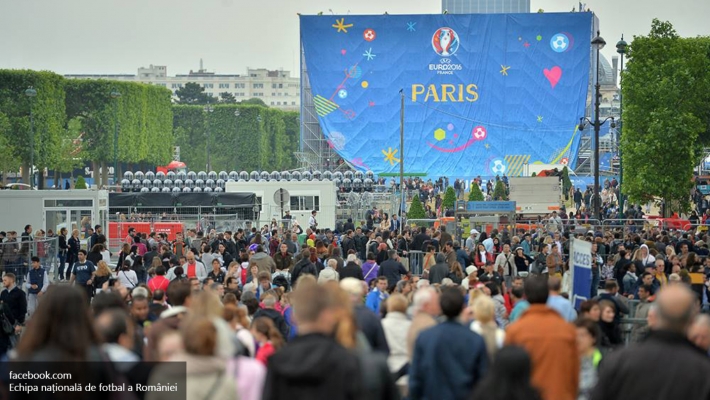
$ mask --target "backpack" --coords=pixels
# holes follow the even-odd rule
[[[284,288],[284,291],[287,292],[290,290],[290,284],[284,275],[278,275],[274,277],[273,282],[272,282],[275,286]]]

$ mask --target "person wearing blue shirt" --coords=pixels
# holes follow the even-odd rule
[[[376,315],[380,315],[380,307],[381,303],[389,297],[389,295],[386,290],[387,290],[388,282],[387,278],[383,276],[379,276],[376,281],[376,286],[366,297],[366,307],[373,311]]]
[[[440,299],[441,310],[447,321],[428,329],[422,331],[416,339],[409,370],[409,392],[411,400],[427,399],[448,400],[467,399],[485,374],[488,367],[488,357],[485,343],[482,337],[459,322],[458,318],[465,308],[464,297],[458,289],[446,287],[442,292]]]
[[[555,310],[568,322],[572,322],[577,318],[577,314],[570,301],[559,294],[561,289],[561,280],[557,277],[550,277],[548,281],[549,294],[547,302],[547,306]]]
[[[86,259],[87,254],[86,250],[82,249],[78,251],[78,261],[74,264],[70,281],[70,285],[75,283],[87,292],[87,301],[90,301],[91,297],[93,297],[93,278],[95,274],[96,268],[92,262]]]

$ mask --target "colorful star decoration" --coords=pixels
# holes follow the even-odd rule
[[[375,106],[375,102],[373,101],[369,101],[369,107],[373,107]]]
[[[490,148],[490,144],[486,143],[485,142],[484,146],[487,150],[488,149]]]
[[[543,121],[543,116],[537,116],[537,121],[538,123],[542,123]]]
[[[526,41],[525,41],[523,45],[524,47],[528,48],[530,47],[530,43]]]
[[[344,18],[339,19],[341,20],[336,19],[336,23],[332,25],[332,27],[337,29],[337,33],[341,32],[347,33],[347,29],[352,27],[355,25],[353,24],[347,24],[347,26],[344,22]]]
[[[368,61],[373,60],[376,55],[372,53],[372,48],[370,48],[362,55],[367,58]]]
[[[507,66],[501,65],[501,69],[500,73],[504,76],[508,76],[508,71],[510,68],[510,66]]]
[[[392,167],[395,163],[401,162],[399,161],[401,160],[395,157],[399,149],[394,149],[394,150],[390,147],[389,147],[386,152],[384,149],[381,150],[383,155],[385,156],[384,159],[385,162],[389,162]]]
[[[417,22],[408,22],[407,25],[407,31],[412,32],[416,31],[415,27],[416,23]]]

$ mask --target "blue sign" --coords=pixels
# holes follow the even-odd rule
[[[584,301],[588,300],[591,296],[592,274],[591,270],[592,264],[591,243],[587,242],[583,240],[573,239],[571,247],[570,256],[571,257],[569,262],[572,267],[570,270],[572,275],[572,293],[570,293],[570,298],[575,308],[579,309],[580,304]]]
[[[491,213],[501,213],[516,212],[516,201],[467,201],[466,204],[466,212]]]
[[[400,148],[400,107],[402,96],[405,100],[404,145],[404,171],[414,173],[426,173],[430,176],[468,177],[501,175],[520,176],[526,163],[571,163],[575,158],[580,135],[576,128],[580,117],[584,115],[589,81],[592,13],[532,13],[520,14],[334,16],[301,16],[301,40],[314,106],[321,129],[331,148],[357,169],[383,173],[398,172],[402,152]]]

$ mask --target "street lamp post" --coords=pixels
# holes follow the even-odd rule
[[[621,146],[619,146],[618,154],[619,156],[619,215],[622,215],[624,208],[624,196],[621,190],[622,189],[623,175],[623,166]],[[621,39],[616,45],[617,53],[620,54],[620,89],[623,81],[624,55],[626,55],[628,44],[623,38],[623,33]],[[623,131],[622,127],[623,121],[622,117],[623,109],[623,95],[621,89],[619,92],[619,120],[618,139],[620,144]]]
[[[118,181],[118,161],[117,157],[118,149],[118,120],[117,116],[118,106],[118,100],[121,96],[120,92],[114,89],[110,92],[110,96],[113,100],[114,106],[114,146],[113,151],[114,165],[113,180],[115,186]]]
[[[204,111],[207,113],[206,128],[207,137],[206,140],[206,169],[208,172],[211,171],[211,165],[210,142],[210,137],[209,120],[209,116],[214,110],[209,104],[204,107]]]
[[[238,137],[238,121],[240,114],[239,108],[234,111],[235,121],[235,138]],[[238,160],[235,164],[235,171],[239,169],[238,166]]]
[[[611,127],[615,128],[614,117],[608,117],[600,122],[600,112],[601,90],[599,78],[600,56],[600,51],[606,44],[605,40],[600,36],[598,31],[596,37],[591,41],[591,45],[596,49],[596,73],[595,96],[594,106],[595,106],[594,115],[594,122],[585,117],[580,118],[580,124],[579,129],[583,131],[585,121],[590,123],[594,128],[594,190],[592,198],[593,202],[593,209],[594,217],[597,221],[601,221],[600,202],[600,169],[599,165],[600,129],[603,124],[611,119]]]
[[[261,173],[262,169],[262,135],[261,128],[262,116],[259,114],[256,119],[257,119],[259,132],[259,144],[258,148],[259,168],[259,173]]]
[[[30,158],[29,173],[30,185],[31,189],[34,189],[34,130],[33,104],[34,97],[36,97],[37,92],[34,88],[30,87],[25,90],[25,95],[29,98],[30,104]]]

